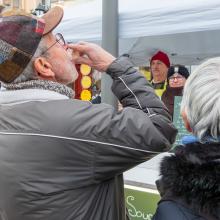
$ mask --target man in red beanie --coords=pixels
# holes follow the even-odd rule
[[[156,93],[160,98],[166,89],[167,83],[166,78],[167,80],[167,75],[168,69],[170,66],[170,62],[168,57],[167,54],[161,51],[159,51],[154,55],[153,55],[150,61],[150,65],[152,77],[152,81],[151,82]]]

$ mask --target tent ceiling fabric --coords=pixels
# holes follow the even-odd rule
[[[220,46],[219,42],[220,36],[220,0],[186,0],[182,1],[178,0],[156,0],[152,1],[140,0],[119,0],[119,54],[126,53],[130,53],[134,63],[137,65],[146,65],[154,52],[160,49],[168,53],[171,58],[172,63],[176,63],[190,65],[199,63],[206,58],[220,55]],[[101,43],[102,13],[102,0],[96,0],[96,1],[76,6],[72,8],[65,8],[64,19],[55,31],[63,33],[67,41],[72,42],[83,40]]]

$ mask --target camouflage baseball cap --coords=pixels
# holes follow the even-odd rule
[[[26,67],[30,61],[36,50],[39,44],[42,37],[46,34],[52,31],[60,22],[63,16],[63,9],[60,7],[55,7],[50,10],[43,16],[39,18],[31,16],[21,15],[15,15],[3,17],[0,17],[0,81],[7,83],[11,82],[21,74]]]

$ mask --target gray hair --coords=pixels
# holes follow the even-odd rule
[[[37,49],[34,55],[24,70],[13,82],[14,83],[18,83],[27,81],[33,79],[38,79],[37,74],[33,67],[33,62],[36,58],[37,57],[41,56],[42,53],[47,49],[45,41],[42,39],[39,44]],[[46,53],[42,56],[46,57]]]
[[[191,74],[187,80],[184,88],[183,97],[181,105],[181,111],[185,111],[188,120],[193,132],[200,140],[204,140],[208,137],[218,140],[220,135],[220,57],[216,57],[208,60],[197,67],[197,69]]]

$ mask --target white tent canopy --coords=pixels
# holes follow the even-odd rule
[[[135,64],[140,65],[146,64],[151,56],[158,50],[162,50],[168,53],[171,59],[172,63],[176,63],[189,65],[196,64],[206,58],[220,55],[220,0],[167,0],[156,0],[152,1],[142,0],[119,0],[119,54],[126,53],[130,54]],[[95,0],[97,1],[75,6],[72,8],[65,8],[65,14],[63,20],[56,31],[63,33],[67,41],[74,42],[81,40],[91,41],[100,43],[102,31],[102,0]]]

